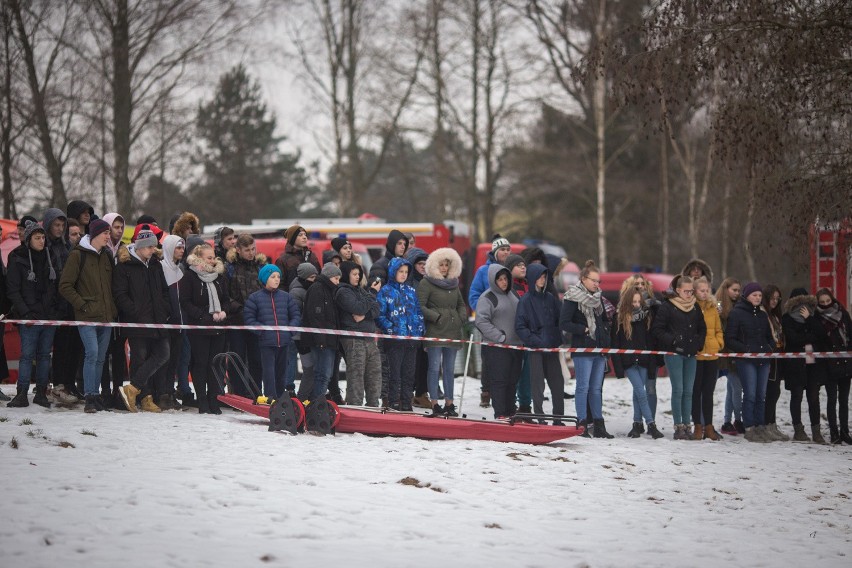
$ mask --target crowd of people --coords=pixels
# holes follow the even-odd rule
[[[384,255],[366,271],[346,237],[333,239],[321,262],[308,245],[307,231],[297,224],[287,229],[285,251],[273,262],[257,251],[253,236],[219,227],[211,245],[200,236],[200,219],[188,211],[171,218],[167,235],[152,216],[138,217],[129,244],[123,238],[130,233],[123,216],[113,211],[98,218],[89,203],[72,201],[65,212],[51,208],[39,219],[24,217],[17,226],[21,244],[10,253],[2,287],[3,313],[14,319],[139,324],[182,324],[189,329],[19,324],[21,350],[17,390],[7,407],[28,407],[30,383],[35,382],[33,403],[46,407],[84,402],[85,413],[116,409],[153,412],[196,406],[199,413],[221,414],[218,397],[223,388],[244,396],[328,398],[338,403],[409,411],[419,405],[435,416],[457,416],[454,387],[456,357],[469,335],[469,309],[483,340],[480,406],[491,407],[497,420],[515,416],[563,425],[565,400],[572,398],[585,437],[610,438],[603,415],[603,384],[610,364],[618,377],[627,377],[633,389],[633,425],[628,437],[664,437],[657,425],[657,374],[664,365],[671,384],[674,439],[719,441],[723,435],[742,435],[752,443],[790,440],[778,425],[776,409],[783,383],[789,391],[793,440],[827,443],[821,433],[820,388],[827,390],[830,443],[850,443],[848,412],[852,359],[811,357],[785,359],[719,356],[724,353],[749,353],[847,351],[852,347],[852,319],[830,290],[793,290],[785,303],[777,286],[725,278],[714,292],[712,268],[699,259],[691,260],[659,296],[641,273],[624,280],[617,303],[610,302],[600,293],[601,271],[588,260],[575,283],[560,295],[554,282],[567,261],[533,247],[513,255],[510,241],[495,234],[487,262],[476,270],[466,300],[461,288],[462,259],[451,247],[428,252],[416,247],[413,235],[391,230]],[[661,351],[667,354],[574,352],[575,393],[566,394],[562,347]],[[726,377],[727,390],[721,433],[714,428],[714,391],[719,377]],[[249,371],[241,373],[233,356],[225,373],[215,373],[214,358],[224,352],[235,353]],[[339,388],[341,359],[346,363],[346,398]],[[810,437],[801,419],[803,397],[807,397]],[[302,326],[326,331],[294,333],[280,328]],[[551,413],[545,414],[545,384],[550,392]],[[303,371],[296,391],[298,361]]]

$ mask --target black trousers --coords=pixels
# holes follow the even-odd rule
[[[718,372],[718,360],[697,360],[695,380],[693,388],[692,407],[692,419],[695,425],[709,425],[713,424],[713,396],[717,380]]]
[[[54,337],[54,345],[52,367],[54,385],[63,385],[69,388],[75,386],[77,372],[82,363],[84,350],[77,327],[70,326],[59,326]]]
[[[125,347],[127,339],[119,334],[116,328],[112,329],[109,347],[102,371],[101,384],[101,393],[106,394],[111,392],[110,383],[112,383],[112,392],[117,391],[118,388],[122,386],[127,376],[127,359]]]
[[[428,355],[423,347],[422,342],[417,342],[415,350],[416,350],[415,373],[414,386],[414,393],[418,396],[428,394],[427,378],[428,364]]]
[[[414,386],[414,382],[416,359],[416,352],[419,341],[389,339],[383,339],[384,348],[387,358],[389,371],[387,397],[390,405],[407,405],[411,403]]]
[[[774,359],[770,361],[770,373],[769,380],[767,384],[767,389],[765,403],[765,420],[766,424],[772,424],[776,423],[777,419],[776,411],[777,403],[780,397],[781,389],[781,378],[778,373],[778,360]]]
[[[507,417],[513,415],[515,411],[515,395],[517,380],[520,375],[524,352],[516,350],[489,346],[482,346],[483,374],[487,364],[490,375],[490,385],[491,401],[495,417]],[[562,398],[560,394],[560,403]]]
[[[820,405],[819,394],[821,378],[822,378],[817,365],[806,365],[806,383],[792,386],[790,390],[791,392],[790,411],[792,420],[794,425],[798,425],[802,424],[801,413],[801,406],[804,393],[806,394],[810,424],[817,425],[820,423]]]
[[[165,365],[161,366],[156,373],[152,385],[152,392],[155,402],[163,395],[171,395],[175,394],[175,383],[178,363],[180,358],[183,347],[183,337],[180,330],[167,330],[167,338],[169,346],[169,357]]]
[[[214,356],[225,351],[226,339],[224,333],[215,335],[199,335],[190,333],[189,338],[192,355],[191,373],[193,385],[200,405],[202,399],[206,398],[212,407],[218,408],[218,400],[216,396],[222,392],[212,372],[212,361]]]
[[[544,414],[543,410],[544,388],[545,380],[550,389],[553,414],[558,415],[564,415],[564,379],[559,358],[561,353],[552,353],[530,352],[529,358],[530,364],[530,381],[534,414]]]
[[[131,384],[141,391],[142,397],[152,394],[152,383],[159,370],[167,364],[169,356],[169,338],[165,337],[132,337],[128,339],[131,351],[130,374]]]
[[[839,427],[848,431],[849,424],[848,421],[849,397],[850,393],[850,382],[852,382],[852,378],[848,377],[847,378],[831,381],[826,384],[828,411],[828,421],[831,428],[838,428],[837,406],[839,402]]]

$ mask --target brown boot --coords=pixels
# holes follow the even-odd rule
[[[704,427],[700,424],[695,424],[694,428],[694,432],[692,438],[694,440],[702,440],[704,437]]]
[[[712,424],[707,424],[709,425],[704,426],[704,438],[709,439],[713,441],[717,441],[722,439],[720,434],[716,432]]]
[[[142,411],[147,412],[151,412],[158,413],[162,412],[161,408],[154,403],[152,395],[147,395],[142,399],[141,403],[141,407]]]
[[[828,444],[824,438],[821,433],[819,424],[811,425],[812,438],[813,442],[817,444]]]
[[[481,394],[480,407],[485,408],[491,407],[490,406],[490,404],[491,400],[490,393],[489,391],[482,391]]]

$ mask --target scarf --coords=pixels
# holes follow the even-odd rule
[[[215,270],[215,266],[207,268],[207,265],[202,264],[200,265],[192,265],[191,268],[198,276],[202,282],[206,284],[208,295],[208,313],[212,314],[221,311],[221,306],[217,290],[214,283],[219,275]]]
[[[825,326],[829,332],[837,329],[844,345],[848,343],[847,336],[847,332],[848,332],[842,324],[842,312],[837,303],[834,303],[827,308],[822,308],[821,306],[817,306],[817,313],[823,321]]]
[[[563,298],[577,303],[581,312],[586,318],[590,336],[595,338],[596,324],[596,316],[598,317],[603,313],[604,309],[601,298],[601,292],[590,293],[581,282],[568,288],[568,290]]]
[[[682,311],[687,313],[693,310],[695,306],[696,300],[693,295],[689,300],[684,300],[678,296],[673,296],[675,297],[669,298],[669,301]]]
[[[631,322],[639,322],[644,320],[647,316],[649,312],[648,307],[642,306],[638,308],[634,308],[632,313]]]
[[[458,278],[434,278],[430,276],[425,276],[426,280],[440,288],[448,290],[458,288]]]
[[[28,253],[30,266],[30,270],[26,279],[30,282],[36,281],[36,274],[35,274],[32,256],[32,250],[28,245],[27,247]],[[55,281],[57,277],[54,267],[53,267],[50,253],[46,250],[43,251],[46,254],[48,266],[49,266],[49,281]]]

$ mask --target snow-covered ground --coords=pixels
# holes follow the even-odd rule
[[[626,439],[632,417],[629,382],[607,378],[604,393],[608,427],[619,436],[610,441],[579,439],[544,447],[471,441],[431,441],[346,435],[322,437],[268,433],[262,419],[226,410],[220,417],[189,412],[84,414],[81,410],[0,408],[0,512],[0,567],[227,566],[675,566],[850,566],[852,551],[852,448],[789,443],[751,444],[736,436],[717,443],[672,441],[668,380],[659,379],[658,419],[667,439]],[[468,379],[463,412],[480,417],[477,380]],[[783,391],[778,410],[785,430],[790,431],[787,391]],[[725,381],[717,387],[716,424],[720,423]]]

